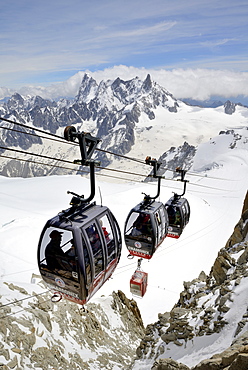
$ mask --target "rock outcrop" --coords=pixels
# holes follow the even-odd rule
[[[230,347],[223,352],[203,361],[190,370],[208,370],[215,369],[236,370],[247,369],[248,331],[248,306],[243,308],[241,319],[234,323],[229,323],[229,310],[235,310],[236,299],[241,294],[246,294],[242,285],[244,280],[248,278],[248,243],[247,239],[248,229],[248,193],[247,193],[242,211],[242,215],[226,245],[219,253],[208,276],[203,271],[195,280],[188,282],[184,282],[184,288],[177,303],[170,312],[166,312],[158,316],[159,320],[154,325],[148,325],[145,331],[145,335],[136,351],[137,360],[155,359],[152,370],[188,369],[184,364],[180,364],[171,359],[165,357],[172,345],[184,348],[189,342],[193,342],[198,338],[206,336],[213,336],[222,331],[226,326],[230,327],[231,335],[234,339]]]
[[[51,301],[49,297],[50,293],[35,295],[31,300],[26,290],[12,284],[5,284],[5,289],[13,290],[22,297],[15,305],[19,306],[5,304],[1,305],[0,330],[0,369],[41,369],[45,370],[56,369],[67,370],[86,369],[127,369],[133,359],[137,345],[144,334],[144,329],[139,310],[135,301],[127,299],[122,291],[113,292],[112,296],[103,298],[97,303],[88,303],[84,308],[64,300],[55,305]]]

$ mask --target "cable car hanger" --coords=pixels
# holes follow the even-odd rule
[[[189,180],[185,180],[184,178],[187,171],[188,170],[183,170],[182,168],[178,167],[176,168],[176,172],[180,173],[181,177],[180,179],[177,179],[177,181],[185,182],[184,183],[183,193],[182,194],[178,194],[174,192],[174,199],[175,201],[179,199],[183,196],[184,196],[184,195],[186,191],[186,183],[190,181]]]
[[[153,174],[148,176],[159,179],[158,180],[158,188],[156,196],[152,197],[143,192],[141,193],[145,195],[144,198],[144,205],[146,205],[150,203],[159,197],[160,193],[161,185],[161,179],[165,177],[163,177],[158,175],[157,172],[159,169],[161,165],[161,162],[158,162],[154,157],[153,159],[149,156],[147,156],[145,160],[145,163],[149,165],[153,166]]]
[[[74,160],[74,164],[80,164],[83,166],[90,166],[90,185],[91,189],[89,197],[85,199],[83,195],[81,196],[73,192],[68,191],[67,193],[73,195],[73,197],[70,204],[76,206],[82,205],[83,203],[87,204],[94,198],[95,194],[95,165],[101,165],[99,161],[92,160],[91,158],[97,145],[101,141],[98,137],[93,137],[90,133],[78,132],[74,126],[66,126],[64,133],[64,138],[68,141],[76,142],[74,140],[78,139],[81,155],[81,160]]]

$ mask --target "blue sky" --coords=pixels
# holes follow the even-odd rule
[[[0,87],[18,88],[24,85],[39,85],[44,86],[67,79],[79,71],[89,70],[95,72],[121,65],[152,70],[180,71],[185,70],[211,69],[221,71],[226,70],[240,77],[240,73],[248,71],[248,0],[238,0],[234,1],[227,0],[219,2],[215,0],[174,0],[89,0],[57,0],[29,1],[10,0],[0,3]]]

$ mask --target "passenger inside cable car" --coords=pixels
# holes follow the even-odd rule
[[[73,270],[75,272],[77,271],[76,260],[76,254],[75,247],[73,244],[73,237],[71,232],[66,230],[61,230],[53,228],[48,228],[43,237],[43,242],[41,252],[42,259],[41,260],[40,265],[42,269],[48,270],[59,275],[65,276],[70,279],[75,279],[76,273],[72,274]]]
[[[169,220],[169,224],[167,236],[175,238],[179,238],[184,228],[187,224],[189,222],[190,212],[190,207],[188,202],[186,198],[180,198],[175,200],[173,197],[165,204],[165,207],[167,211]]]
[[[145,213],[139,213],[133,216],[138,218],[133,222],[131,233],[132,236],[139,236],[142,238],[149,240],[150,237],[151,239],[152,231],[152,227],[151,222],[150,215]]]
[[[148,206],[144,207],[142,203],[133,208],[130,212],[127,218],[125,225],[125,241],[127,248],[132,256],[137,256],[143,258],[150,259],[158,247],[162,242],[166,236],[167,232],[168,224],[168,216],[163,203],[159,202],[153,202]]]
[[[86,303],[90,298],[104,283],[112,274],[118,263],[121,251],[121,236],[118,224],[110,211],[107,207],[92,204],[85,210],[79,210],[71,215],[70,218],[59,215],[48,221],[42,232],[38,249],[38,261],[41,274],[43,278],[50,288],[57,289],[66,298],[81,304]]]

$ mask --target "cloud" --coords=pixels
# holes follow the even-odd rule
[[[118,65],[126,65],[129,72],[134,70],[141,71],[152,71],[153,77],[157,76],[175,95],[182,94],[187,95],[192,87],[197,96],[208,96],[208,91],[220,90],[225,82],[205,88],[209,83],[197,72],[204,84],[200,85],[186,77],[193,70],[202,70],[209,76],[208,70],[225,71],[248,71],[247,37],[245,32],[248,24],[248,7],[243,0],[229,0],[219,3],[214,0],[192,0],[188,3],[182,1],[173,3],[168,0],[128,0],[124,2],[120,0],[93,0],[89,2],[84,0],[60,0],[59,4],[46,0],[39,2],[28,0],[23,5],[17,0],[10,0],[1,5],[0,68],[0,85],[16,89],[26,85],[44,86],[59,81],[64,81],[77,72],[87,70],[101,74],[105,71],[115,71]],[[179,70],[184,70],[180,79],[176,77]],[[220,72],[215,72],[216,76],[223,78]],[[242,82],[239,90],[244,90]],[[182,87],[179,81],[185,81]],[[54,87],[49,91],[56,91]],[[119,66],[117,71],[122,72]]]
[[[122,66],[114,66],[116,67],[106,69],[102,71],[91,72],[92,77],[99,81],[102,79],[114,79],[118,76],[124,79],[129,79],[138,76],[143,79],[144,79],[149,72],[152,77],[152,79],[163,86],[177,98],[191,98],[203,100],[208,98],[212,95],[217,95],[225,97],[243,95],[248,96],[248,72],[233,72],[229,70],[193,69],[190,68],[186,69],[180,68],[171,70],[161,69],[154,69],[138,68]]]
[[[237,41],[237,39],[232,38],[228,39],[227,38],[218,40],[210,41],[205,41],[201,43],[204,46],[210,48],[216,47],[224,45],[228,43]]]
[[[42,86],[29,86],[23,87],[17,91],[23,95],[30,94],[39,95],[45,98],[55,99],[62,96],[74,97],[77,95],[79,87],[85,72],[92,76],[98,83],[102,80],[113,80],[119,77],[124,80],[128,80],[137,76],[144,80],[149,72],[154,81],[164,87],[178,99],[190,98],[202,100],[208,99],[212,96],[219,96],[228,98],[243,95],[248,97],[248,72],[233,72],[226,70],[194,69],[184,69],[180,68],[171,70],[161,69],[151,69],[131,67],[123,65],[111,67],[103,70],[93,71],[88,70],[79,72],[74,75],[62,83],[50,85],[46,87]],[[0,91],[0,98],[6,97],[6,90]]]
[[[176,22],[162,22],[158,23],[148,27],[141,27],[136,29],[124,31],[124,32],[117,33],[112,37],[127,37],[151,35],[157,35],[161,33],[170,29],[176,25]]]

